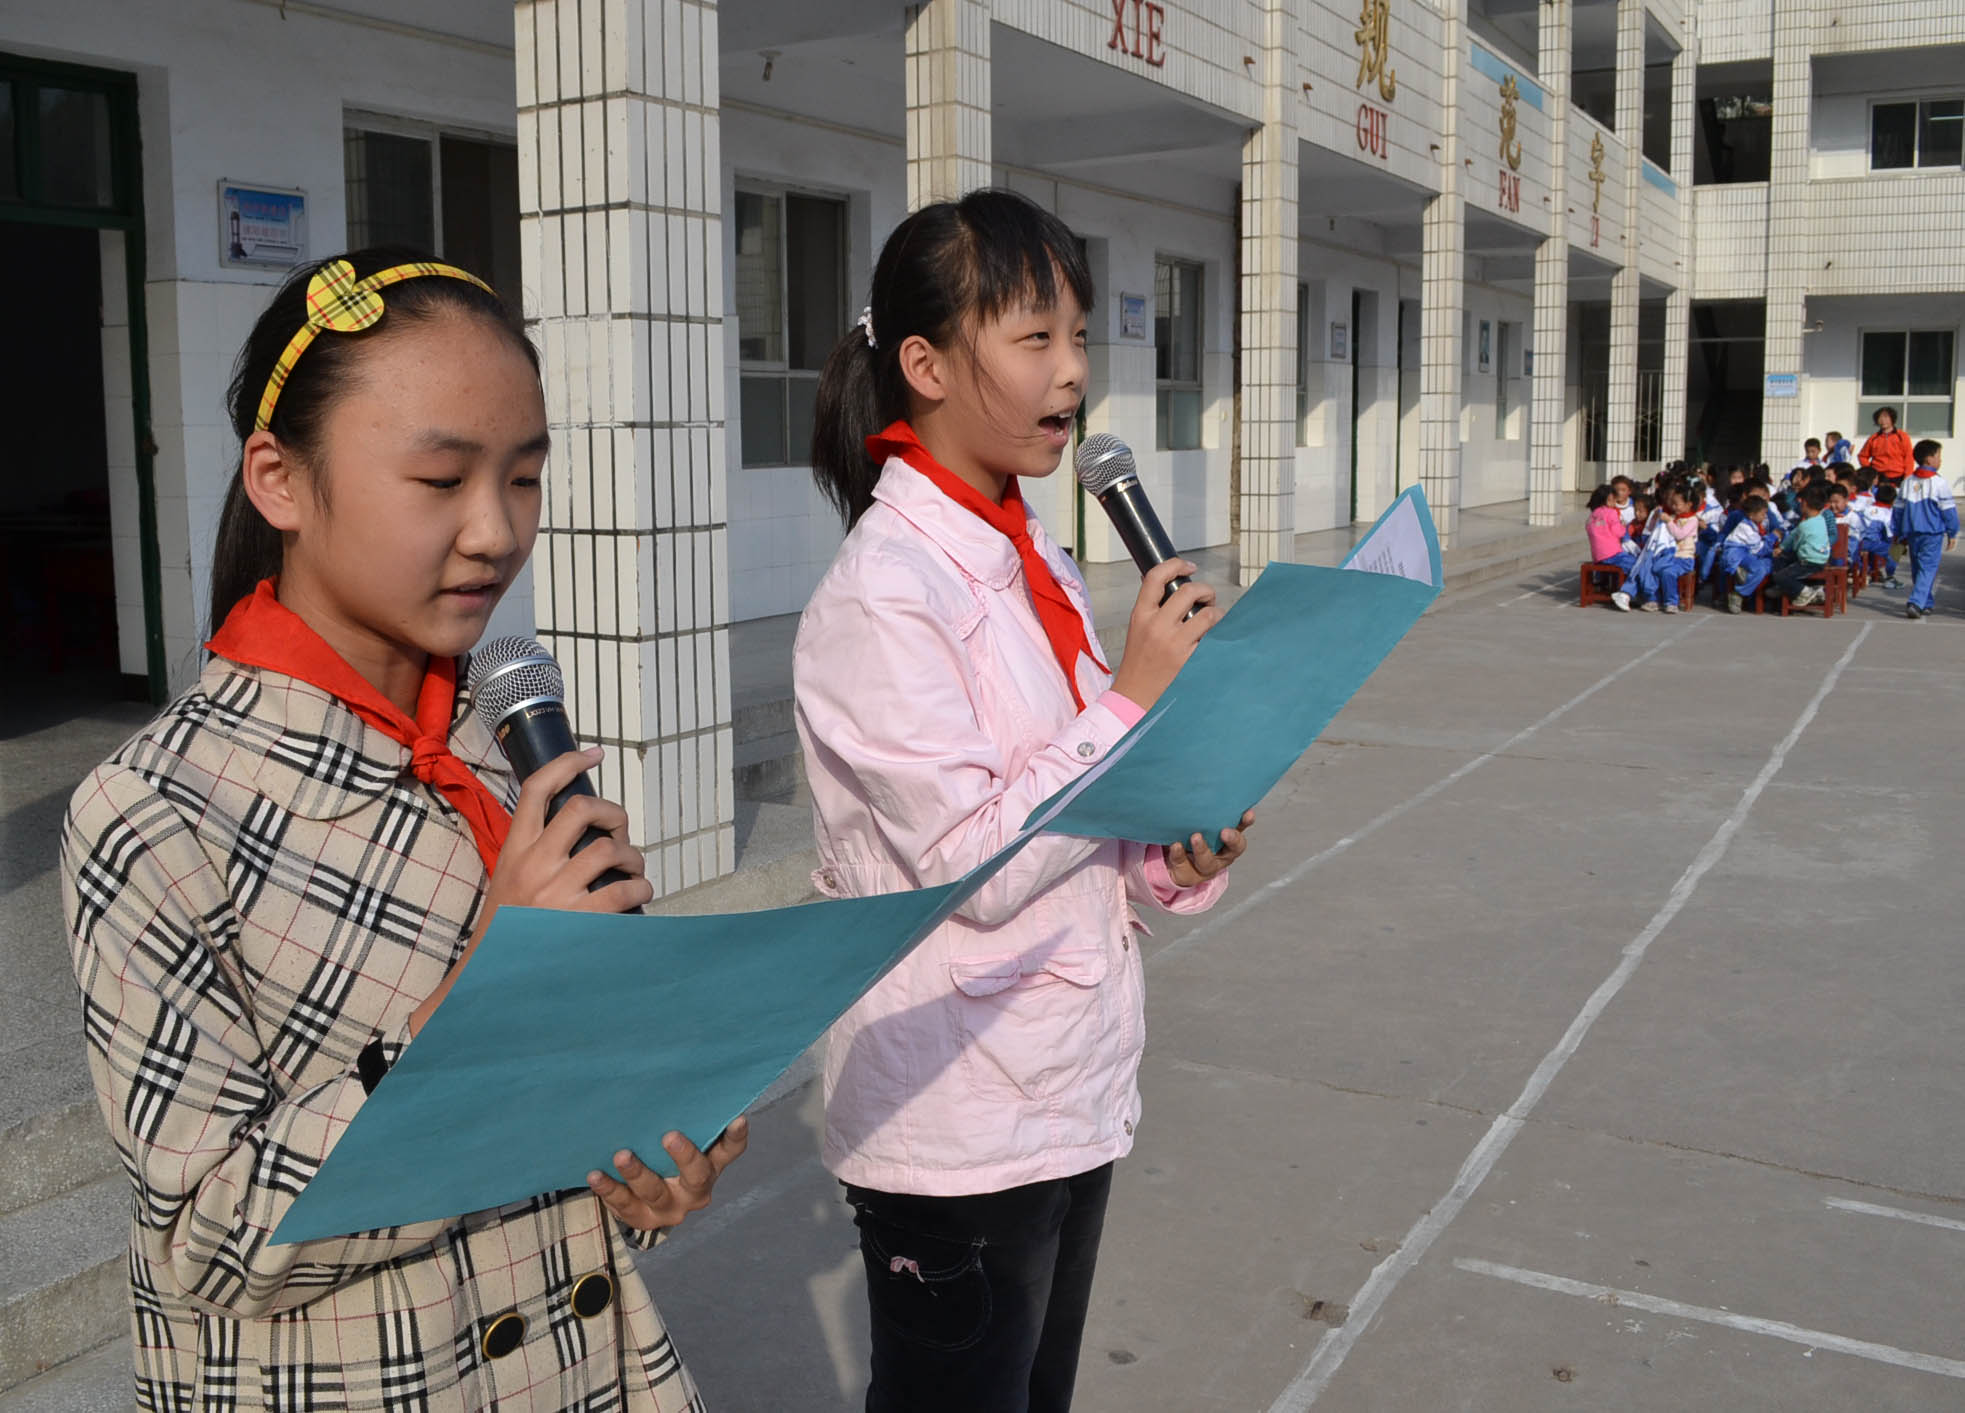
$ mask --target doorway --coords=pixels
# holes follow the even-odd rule
[[[16,273],[8,320],[18,335],[0,346],[0,413],[10,432],[0,458],[0,645],[18,674],[13,703],[36,702],[35,714],[133,696],[161,702],[165,684],[143,298],[144,265],[135,81],[131,75],[0,54],[0,258]]]
[[[1379,330],[1379,292],[1353,287],[1350,305],[1350,333],[1347,351],[1350,368],[1350,468],[1349,521],[1358,522],[1363,501],[1360,490],[1361,464],[1372,482],[1371,501],[1376,508],[1382,493],[1376,411],[1382,384]]]
[[[63,695],[120,696],[101,327],[101,240],[93,228],[0,222],[0,268],[35,273],[15,285],[9,322],[32,335],[0,341],[0,425],[9,429],[0,482],[0,653],[35,676],[58,679]]]

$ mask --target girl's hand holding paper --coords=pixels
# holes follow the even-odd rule
[[[1239,827],[1221,830],[1221,848],[1215,849],[1208,847],[1205,835],[1197,832],[1185,843],[1174,843],[1166,846],[1166,860],[1170,876],[1175,886],[1184,890],[1194,888],[1225,871],[1244,854],[1247,846],[1246,834],[1256,820],[1253,810],[1243,812]]]

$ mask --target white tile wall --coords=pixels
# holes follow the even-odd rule
[[[529,310],[546,354],[548,418],[556,443],[534,563],[538,635],[566,669],[577,734],[605,749],[595,787],[625,806],[658,893],[670,893],[716,875],[734,851],[733,815],[724,781],[730,716],[724,400],[723,168],[718,138],[716,9],[700,0],[673,0],[659,11],[598,0],[526,0],[516,11],[529,69],[520,89],[537,100],[518,114],[528,182],[520,191]]]

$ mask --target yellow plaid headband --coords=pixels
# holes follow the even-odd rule
[[[310,278],[306,292],[307,320],[292,337],[275,364],[260,403],[255,424],[258,431],[269,428],[277,400],[294,367],[320,332],[354,333],[369,329],[382,319],[385,309],[380,290],[394,283],[422,277],[442,277],[460,279],[494,294],[485,282],[459,267],[433,262],[416,262],[393,266],[357,280],[352,266],[345,259],[328,262]]]

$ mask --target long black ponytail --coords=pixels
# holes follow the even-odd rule
[[[917,334],[941,350],[972,340],[980,325],[1027,300],[1046,309],[1058,298],[1060,278],[1087,312],[1093,305],[1092,279],[1077,239],[1061,220],[1016,192],[980,188],[957,201],[931,204],[909,216],[888,236],[874,270],[867,316],[841,339],[827,359],[818,385],[811,455],[816,484],[850,528],[870,506],[881,468],[866,453],[865,439],[909,413],[909,388],[897,357],[901,344]]]
[[[319,452],[324,418],[335,397],[349,386],[351,364],[364,344],[386,331],[456,311],[487,319],[508,333],[538,372],[538,357],[517,316],[497,295],[456,278],[432,277],[404,281],[386,288],[384,317],[368,331],[318,336],[289,373],[279,394],[269,428],[284,449],[313,473],[312,493],[324,504],[329,488],[321,477]],[[262,311],[235,362],[226,402],[232,429],[241,444],[254,433],[261,398],[277,361],[307,316],[306,287],[315,273],[335,259],[348,262],[359,279],[396,265],[431,260],[431,256],[408,247],[382,245],[299,266]],[[208,633],[216,631],[232,608],[262,580],[279,574],[282,558],[282,535],[261,516],[245,492],[241,463],[235,461],[215,536],[210,578]]]

